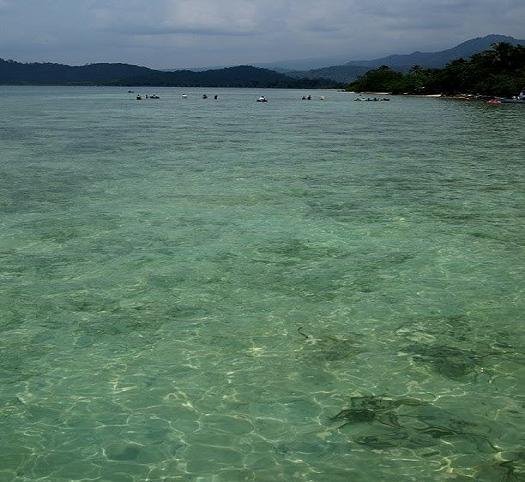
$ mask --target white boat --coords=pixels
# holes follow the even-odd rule
[[[269,101],[264,97],[266,96],[260,96],[257,100],[258,103],[266,103]]]

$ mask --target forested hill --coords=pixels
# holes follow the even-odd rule
[[[293,88],[336,88],[341,86],[335,80],[293,78],[271,70],[247,66],[242,66],[198,72],[187,70],[168,72],[160,71],[138,66],[118,63],[114,64],[103,63],[80,66],[71,66],[53,63],[22,63],[11,60],[0,59],[0,84],[23,85],[99,85],[132,86],[215,87]]]
[[[353,81],[371,69],[375,69],[382,66],[386,66],[396,71],[407,72],[415,65],[425,68],[443,68],[450,62],[460,58],[467,59],[478,53],[488,49],[494,44],[504,42],[515,46],[520,44],[525,46],[525,40],[519,40],[508,36],[492,34],[484,37],[468,40],[452,48],[436,52],[415,52],[404,55],[395,55],[369,60],[357,60],[348,62],[343,65],[338,65],[311,70],[287,72],[287,75],[300,78],[325,78],[347,83]]]
[[[498,43],[491,49],[472,56],[469,60],[457,59],[441,69],[425,69],[415,65],[408,73],[397,72],[385,65],[370,71],[348,86],[346,90],[362,92],[383,92],[419,94],[443,94],[450,95],[462,93],[475,94],[490,96],[510,96],[517,95],[525,86],[525,46],[514,46],[508,43]]]
[[[402,55],[393,55],[372,60],[361,60],[351,61],[346,64],[349,66],[355,66],[368,67],[369,69],[376,68],[385,65],[397,71],[407,71],[416,64],[425,68],[443,68],[449,63],[460,58],[467,59],[476,54],[491,48],[492,45],[499,43],[506,43],[515,46],[520,45],[525,45],[525,40],[520,40],[509,36],[493,34],[482,37],[468,40],[452,48],[436,52],[414,52],[410,54]]]

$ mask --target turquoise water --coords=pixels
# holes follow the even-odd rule
[[[201,99],[202,90],[167,89],[157,89],[162,100],[138,102],[121,88],[0,87],[0,481],[357,481],[525,481],[524,371],[525,110],[520,106],[501,106],[415,98],[394,98],[388,103],[353,103],[354,95],[332,92],[315,93],[313,102],[300,102],[301,91],[207,90],[207,95],[220,94],[219,101]],[[261,92],[271,100],[266,106],[254,102]]]

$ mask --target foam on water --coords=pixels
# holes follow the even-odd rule
[[[525,171],[523,154],[524,110],[519,106],[492,106],[424,99],[394,98],[390,103],[353,103],[351,95],[325,91],[326,101],[301,102],[299,91],[265,91],[269,104],[257,104],[258,90],[218,90],[220,101],[202,100],[202,90],[194,89],[184,101],[181,89],[159,89],[160,100],[139,102],[120,88],[1,87],[0,146],[0,480],[23,482],[31,480],[170,481],[429,481],[440,480],[519,481],[525,477],[523,394],[525,353],[523,336]]]

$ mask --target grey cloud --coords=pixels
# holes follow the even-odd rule
[[[375,0],[183,0],[0,0],[0,57],[19,58],[23,60],[47,60],[80,63],[99,61],[123,61],[158,67],[180,67],[196,65],[214,65],[272,61],[279,59],[345,55],[350,59],[417,50],[443,49],[474,36],[499,33],[525,38],[525,1],[519,0]]]
[[[132,34],[164,34],[193,33],[197,35],[205,35],[216,34],[225,35],[254,34],[258,32],[259,20],[256,3],[248,0],[229,0],[225,6],[213,0],[158,0],[154,5],[154,14],[141,8],[130,9],[127,3],[116,2],[112,5],[95,9],[95,15],[100,27],[106,30]]]

